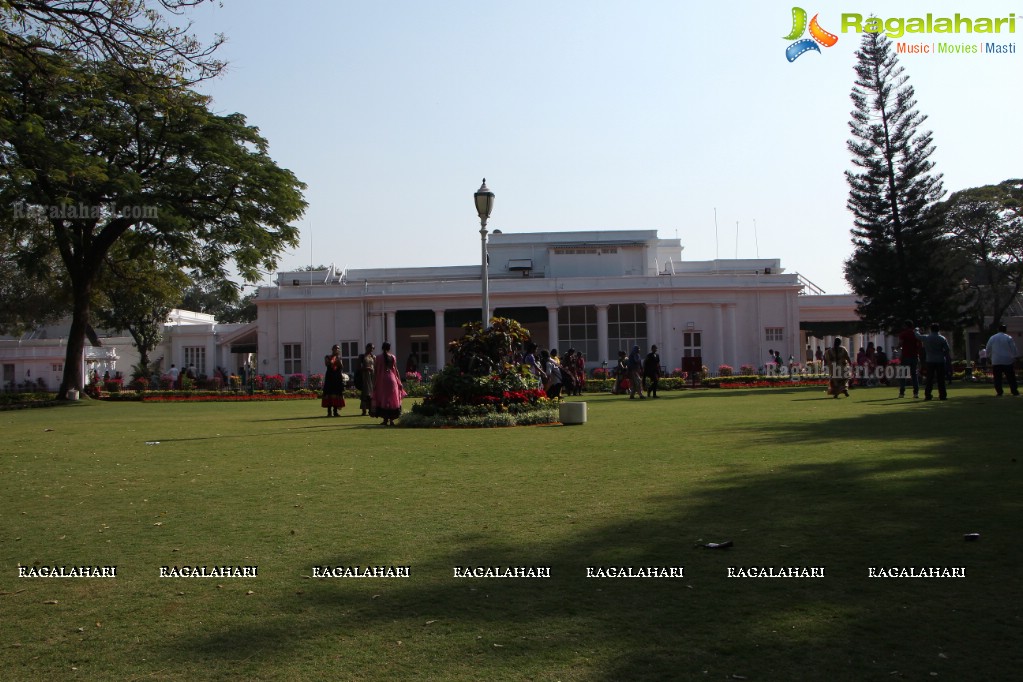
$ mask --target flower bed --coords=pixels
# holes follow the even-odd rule
[[[792,387],[825,386],[828,384],[828,380],[801,380],[795,381],[787,380],[781,382],[763,378],[751,381],[722,383],[716,387],[724,389],[747,388],[783,388]]]
[[[521,411],[509,411],[499,412],[484,408],[459,414],[445,413],[426,414],[414,411],[401,417],[399,422],[402,426],[416,428],[436,428],[440,427],[469,428],[536,425],[557,423],[559,419],[557,408],[549,405]]]
[[[149,392],[133,395],[126,393],[121,393],[118,399],[126,399],[139,400],[145,402],[241,402],[264,401],[297,400],[307,400],[319,398],[317,393],[306,390],[292,392],[256,392],[252,394],[242,393],[202,391],[161,391]]]
[[[0,410],[7,410],[37,407],[47,407],[59,404],[54,393],[46,392],[4,392],[0,394]]]
[[[805,375],[797,374],[793,376],[775,375],[741,375],[710,377],[702,380],[701,385],[706,388],[770,388],[804,386],[822,386],[828,383],[826,378],[813,375]]]
[[[528,332],[513,320],[494,318],[486,330],[478,323],[466,324],[463,337],[450,343],[453,362],[432,377],[429,390],[422,402],[413,406],[410,413],[401,417],[399,425],[409,427],[489,427],[557,423],[558,417],[556,405],[549,400],[535,378],[524,365],[514,365],[507,361],[513,348],[528,341]]]

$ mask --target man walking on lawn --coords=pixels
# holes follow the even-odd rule
[[[1018,396],[1019,392],[1014,367],[1018,351],[1013,339],[1007,332],[1007,325],[1001,325],[998,332],[989,339],[986,345],[987,355],[992,365],[994,386],[997,396],[1003,396],[1003,387],[1002,380],[1004,374],[1008,380],[1010,391],[1013,396]]]
[[[920,343],[912,320],[907,320],[902,331],[898,335],[901,348],[900,355],[900,362],[899,397],[904,398],[907,381],[905,374],[908,371],[912,386],[913,398],[918,398],[919,391],[918,361],[920,353]]]
[[[927,373],[925,387],[925,400],[931,400],[934,380],[937,379],[939,396],[940,400],[947,400],[946,381],[946,366],[950,357],[950,349],[946,338],[939,333],[940,326],[934,322],[931,326],[931,333],[925,336],[917,334],[917,337],[923,346],[924,356],[927,368]]]

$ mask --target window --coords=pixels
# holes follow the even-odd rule
[[[779,327],[770,327],[765,329],[765,341],[770,342],[779,342],[783,341],[783,333],[784,329]]]
[[[644,304],[614,304],[608,306],[608,359],[617,358],[619,349],[629,353],[634,345],[638,345],[642,351],[646,349],[647,340],[646,311]]]
[[[202,376],[206,374],[206,350],[205,346],[197,346],[193,347],[183,347],[184,359],[183,368],[194,367],[197,376]]]
[[[345,371],[352,376],[358,367],[357,359],[360,354],[358,341],[339,341],[340,353]]]
[[[568,348],[573,348],[584,355],[586,359],[594,361],[609,359],[608,357],[600,357],[598,348],[597,335],[596,310],[595,306],[567,306],[559,308],[558,315],[558,326],[559,352],[562,356]]]
[[[56,363],[51,365],[51,368],[52,372],[57,373],[62,373],[63,371],[63,364],[61,363]]]
[[[683,357],[702,357],[702,333],[697,331],[683,333]]]
[[[429,343],[428,336],[412,336],[410,342],[410,354],[414,356],[420,372],[430,363],[429,349]]]
[[[301,344],[283,344],[283,371],[285,375],[297,374],[302,373],[302,357]]]

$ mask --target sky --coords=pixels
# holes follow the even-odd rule
[[[830,294],[848,292],[841,266],[852,250],[845,174],[852,166],[847,146],[858,33],[841,31],[843,13],[892,17],[940,16],[1003,17],[1023,11],[1023,3],[853,0],[800,5],[839,41],[787,62],[793,3],[749,0],[699,5],[676,0],[471,2],[222,0],[189,13],[196,35],[226,34],[218,56],[230,64],[224,75],[201,86],[218,113],[240,112],[269,140],[271,157],[307,184],[301,246],[282,254],[279,270],[322,264],[345,268],[469,265],[480,262],[479,222],[472,197],[484,177],[497,198],[488,228],[511,232],[656,229],[660,237],[681,239],[684,259],[779,258],[787,272],[797,272]],[[1014,45],[1010,54],[902,54],[900,59],[937,148],[931,158],[948,192],[1023,176],[1020,127],[1023,15],[1014,34],[905,35],[904,42]]]

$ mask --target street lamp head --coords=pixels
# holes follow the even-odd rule
[[[488,189],[484,178],[481,186],[474,195],[475,204],[481,224],[485,226],[487,221],[490,217],[494,202],[494,193]]]

